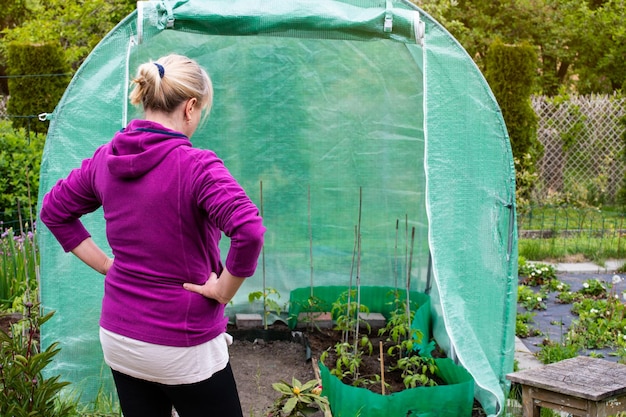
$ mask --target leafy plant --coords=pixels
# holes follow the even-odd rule
[[[268,316],[273,312],[277,315],[279,315],[283,309],[278,300],[280,297],[280,293],[274,288],[267,287],[263,289],[265,290],[252,292],[248,295],[248,299],[250,303],[260,300],[263,302],[263,309],[264,313],[263,318],[264,328],[267,329],[268,327]]]
[[[406,388],[414,388],[420,386],[436,386],[437,382],[429,375],[434,375],[438,368],[435,363],[433,358],[428,358],[417,355],[411,355],[398,359],[395,366],[390,368],[390,370],[400,370],[402,373],[402,378]]]
[[[341,340],[322,354],[320,359],[323,363],[328,360],[330,350],[334,351],[335,365],[329,367],[330,373],[346,383],[356,386],[366,387],[378,383],[381,379],[379,375],[364,376],[359,373],[363,355],[373,355],[373,345],[367,335],[358,336],[358,329],[363,322],[369,332],[371,328],[367,322],[359,320],[358,316],[359,312],[368,313],[370,309],[356,301],[356,289],[343,292],[332,305],[331,313],[335,318],[336,326],[334,330],[342,332]]]
[[[417,329],[409,329],[405,336],[397,339],[394,345],[388,348],[387,354],[395,360],[395,365],[391,365],[389,371],[400,370],[405,388],[414,388],[418,386],[437,386],[436,382],[432,377],[437,372],[437,367],[432,357],[427,357],[419,355],[415,349],[415,340],[420,341],[423,336]],[[403,332],[396,332],[392,328],[390,334],[400,334]]]
[[[9,309],[14,308],[14,304],[21,302],[27,292],[31,295],[31,301],[36,301],[37,287],[37,267],[39,263],[39,254],[36,243],[36,236],[32,233],[24,233],[16,235],[12,229],[6,229],[0,237],[0,308]]]
[[[611,297],[604,299],[586,298],[573,304],[572,311],[578,315],[578,319],[573,321],[567,336],[572,343],[576,343],[586,348],[591,349],[621,346],[626,346],[626,318],[625,320],[626,307],[620,302],[619,298]]]
[[[366,387],[378,383],[381,377],[377,375],[369,376],[364,376],[359,373],[362,362],[362,358],[364,354],[372,355],[373,347],[367,336],[363,336],[356,347],[350,343],[346,342],[338,342],[332,348],[334,351],[336,359],[334,365],[330,370],[330,373],[343,381],[355,386]],[[325,362],[330,354],[326,351],[321,354],[320,361]]]
[[[13,129],[10,122],[0,120],[0,214],[7,220],[18,220],[18,209],[24,211],[37,206],[37,192],[39,185],[39,172],[45,139],[45,135],[28,135],[24,129]]]
[[[541,332],[529,324],[532,322],[535,315],[535,313],[529,312],[523,313],[518,313],[516,317],[516,328],[515,333],[517,337],[524,338],[535,336],[541,334]]]
[[[556,297],[556,301],[563,304],[570,304],[580,300],[584,298],[584,296],[578,292],[566,291],[562,292],[560,292]]]
[[[331,311],[332,316],[335,317],[335,330],[341,330],[344,336],[343,339],[348,341],[348,338],[351,333],[356,335],[357,331],[357,323],[360,327],[361,322],[366,327],[369,333],[371,329],[368,323],[363,321],[360,321],[358,317],[359,313],[369,313],[369,308],[362,304],[357,303],[356,298],[356,290],[352,290],[343,292],[336,301],[332,304]]]
[[[321,298],[311,295],[303,302],[297,304],[301,307],[297,310],[304,313],[296,317],[292,313],[291,317],[294,317],[297,321],[305,324],[308,330],[314,330],[312,329],[320,330],[318,324],[317,319],[328,310],[325,302]]]
[[[413,388],[420,386],[432,386],[437,385],[435,378],[437,367],[433,358],[429,356],[434,346],[428,348],[424,355],[420,355],[417,348],[421,343],[424,334],[419,330],[411,327],[414,311],[406,312],[406,303],[398,301],[397,296],[395,302],[396,307],[388,319],[385,327],[379,330],[379,336],[386,337],[387,346],[385,352],[389,359],[388,372],[398,371],[406,389]],[[356,345],[343,341],[337,344],[332,348],[335,360],[334,366],[329,371],[344,382],[356,386],[367,387],[378,383],[383,379],[378,375],[360,375],[359,371],[364,355],[371,355],[373,350],[368,337],[362,337]],[[321,359],[323,363],[329,356],[329,350],[323,353]],[[389,386],[385,382],[385,387]]]
[[[525,285],[519,285],[518,288],[518,303],[530,311],[535,310],[546,310],[546,305],[544,300],[547,298],[547,294],[543,292],[535,293],[532,289]]]
[[[618,363],[625,364],[626,364],[626,346],[622,347],[620,347],[614,352],[610,353],[611,356],[615,356],[618,357]]]
[[[536,286],[548,284],[555,280],[556,280],[556,270],[553,265],[541,263],[534,263],[536,264],[529,263],[524,260],[518,265],[518,275],[522,278],[524,283],[531,286]]]
[[[40,317],[37,309],[31,302],[26,303],[27,313],[24,320],[13,325],[9,333],[0,330],[0,350],[2,354],[0,358],[0,402],[3,406],[4,415],[19,417],[28,417],[38,415],[54,417],[67,415],[72,407],[57,401],[57,395],[69,382],[61,382],[59,376],[44,378],[42,374],[43,369],[48,365],[59,351],[58,344],[53,342],[45,351],[40,351],[36,337],[40,326],[52,317],[53,312]]]
[[[574,343],[569,342],[565,343],[560,343],[549,340],[545,341],[537,355],[538,358],[542,363],[547,364],[558,362],[562,360],[572,358],[578,356],[578,351],[580,350],[580,346]]]
[[[551,292],[564,292],[569,291],[571,287],[570,285],[559,280],[555,278],[551,278],[546,283],[542,285],[541,290],[546,293]]]
[[[601,297],[606,295],[607,289],[604,283],[599,280],[594,278],[595,279],[590,279],[586,280],[583,284],[583,288],[580,289],[579,292],[584,295],[596,297]]]
[[[311,380],[303,384],[294,377],[291,384],[284,381],[272,384],[274,390],[280,393],[280,397],[275,400],[270,410],[266,415],[268,417],[304,417],[309,416],[315,413],[319,410],[324,410],[328,409],[329,405],[327,398],[321,395],[322,389],[317,380]]]

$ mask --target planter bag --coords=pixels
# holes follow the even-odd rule
[[[248,303],[248,293],[270,286],[284,296],[302,286],[349,285],[350,276],[359,276],[363,286],[403,286],[404,277],[410,276],[411,290],[430,294],[433,334],[439,345],[467,369],[476,380],[476,395],[489,415],[502,412],[508,382],[505,375],[513,370],[517,259],[515,212],[515,177],[509,140],[500,110],[482,74],[458,42],[435,20],[407,0],[301,0],[279,1],[225,0],[137,1],[137,10],[117,25],[94,49],[78,70],[52,114],[40,171],[40,199],[56,183],[141,112],[128,103],[130,81],[140,63],[174,52],[192,57],[207,69],[215,85],[215,101],[209,118],[191,138],[195,147],[213,149],[263,212],[267,232],[263,255],[255,276],[249,279],[226,309],[231,320],[237,312],[260,312],[259,305]],[[41,252],[41,297],[44,310],[57,312],[42,328],[42,346],[60,341],[61,351],[44,371],[73,383],[87,402],[112,384],[97,339],[104,278],[64,251],[45,227],[39,225],[38,236]],[[81,218],[95,241],[108,251],[102,209]],[[353,273],[356,228],[359,232],[359,262]],[[224,236],[222,246],[224,255],[230,241]]]
[[[295,328],[299,314],[303,312],[330,312],[335,301],[349,289],[345,286],[323,286],[313,288],[313,297],[318,303],[314,309],[308,308],[311,297],[311,288],[299,288],[294,290],[290,293],[288,325],[291,329]],[[421,331],[422,339],[416,345],[415,349],[419,351],[421,356],[429,357],[434,345],[431,339],[431,311],[430,297],[423,293],[412,291],[408,295],[411,305],[417,305],[411,328]],[[360,296],[361,304],[368,307],[370,313],[379,312],[388,320],[394,308],[394,296],[396,289],[392,287],[381,287],[367,286],[361,287]],[[402,302],[406,301],[406,292],[398,289],[398,300]]]
[[[459,417],[471,417],[472,413],[474,396],[474,382],[472,377],[465,369],[455,364],[449,358],[435,360],[439,370],[438,375],[448,384],[432,387],[419,387],[410,389],[384,396],[365,389],[344,384],[336,377],[320,362],[320,369],[323,389],[322,394],[328,397],[333,417],[352,417],[356,416],[365,417],[414,416]]]

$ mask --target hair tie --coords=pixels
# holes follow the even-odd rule
[[[161,64],[155,62],[154,64],[158,69],[160,78],[162,79],[164,76],[165,69],[164,68]]]

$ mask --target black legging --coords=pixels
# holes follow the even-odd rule
[[[122,411],[124,417],[171,417],[171,410],[173,405],[180,417],[243,417],[241,406],[234,377],[229,363],[226,368],[214,374],[211,378],[194,384],[174,385],[166,385],[138,379],[113,370],[113,375]]]

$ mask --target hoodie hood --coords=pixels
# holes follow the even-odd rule
[[[132,120],[127,127],[116,133],[111,142],[109,152],[107,156],[107,165],[112,175],[123,178],[130,179],[140,177],[160,163],[172,150],[181,146],[192,146],[188,137],[181,133],[167,128],[157,123],[144,120]]]

